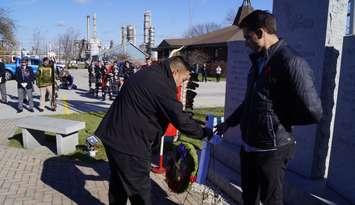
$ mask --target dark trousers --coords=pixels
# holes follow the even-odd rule
[[[202,82],[207,82],[207,74],[202,74]]]
[[[0,87],[1,97],[1,102],[2,102],[6,103],[7,101],[6,85],[6,84],[4,81],[4,83],[0,83]]]
[[[106,152],[109,162],[110,169],[111,173],[109,185],[109,205],[126,205],[128,197],[132,205],[151,205],[151,194],[150,175],[149,177],[150,169],[150,161],[140,159],[136,157],[118,152],[109,147],[105,145]]]
[[[104,101],[106,97],[106,94],[110,95],[109,96],[110,101],[112,98],[112,90],[111,86],[104,85],[106,86],[102,87],[102,97]]]
[[[293,157],[294,149],[294,143],[280,147],[277,151],[257,152],[246,152],[242,149],[240,154],[241,162],[241,167],[242,189],[243,191],[242,196],[244,205],[259,205],[261,201],[265,205],[283,205],[283,185],[285,172],[287,165],[288,161]]]
[[[18,88],[18,108],[19,110],[23,110],[23,101],[26,94],[28,98],[29,108],[29,109],[33,109],[34,104],[33,103],[33,99],[32,94],[33,90],[31,87],[30,89],[24,88]]]
[[[95,96],[98,97],[98,93],[101,85],[101,83],[97,82],[95,84]]]
[[[220,74],[216,74],[216,81],[219,82],[220,81],[220,77],[221,75]]]

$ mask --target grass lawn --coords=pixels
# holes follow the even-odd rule
[[[97,112],[90,112],[86,113],[76,113],[65,115],[51,115],[51,117],[61,118],[66,119],[72,120],[83,121],[86,123],[86,128],[79,132],[79,145],[76,152],[69,156],[76,159],[85,160],[94,160],[87,156],[85,149],[85,141],[88,136],[92,135],[98,126],[102,119],[105,113]],[[224,107],[218,107],[214,108],[210,108],[194,109],[194,118],[200,120],[204,120],[207,113],[213,114],[215,115],[222,116],[224,111]],[[18,129],[15,134],[9,141],[9,146],[16,147],[22,147],[21,133]],[[193,144],[195,147],[200,148],[201,146],[201,140],[191,139],[184,135],[181,135],[180,140],[186,142]],[[103,145],[98,145],[98,151],[95,158],[97,160],[106,160],[106,156]],[[55,143],[55,137],[53,133],[45,133],[46,138],[49,143]]]

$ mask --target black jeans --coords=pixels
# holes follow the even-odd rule
[[[111,173],[109,184],[109,205],[126,205],[128,197],[132,205],[151,205],[151,192],[150,175],[149,177],[150,169],[150,162],[146,160],[140,159],[136,157],[119,152],[105,145],[106,152],[109,162],[110,169]]]
[[[283,184],[286,167],[289,160],[293,157],[295,145],[294,143],[280,147],[277,151],[257,152],[245,152],[242,148],[240,153],[241,163],[242,190],[243,190],[242,196],[244,205],[259,205],[260,200],[265,205],[283,205]]]

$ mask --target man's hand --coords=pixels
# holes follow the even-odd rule
[[[26,88],[27,84],[28,83],[24,82],[20,84],[23,86],[21,87]]]
[[[213,130],[207,127],[204,127],[203,130],[204,139],[206,137],[208,141],[213,137]]]
[[[228,130],[229,126],[224,122],[222,123],[221,123],[215,126],[216,130],[215,129],[214,133],[220,136],[222,135]]]

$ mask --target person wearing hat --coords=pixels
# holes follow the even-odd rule
[[[33,82],[35,79],[34,72],[33,74],[32,68],[27,65],[27,59],[22,59],[21,62],[20,66],[18,67],[16,71],[15,78],[17,82],[18,94],[18,113],[21,113],[23,110],[23,103],[24,97],[26,94],[28,98],[29,110],[30,112],[34,112],[33,107],[33,99],[32,95],[33,89]]]
[[[3,64],[2,59],[0,56],[0,86],[1,98],[0,103],[7,103],[6,86],[6,81],[5,74],[6,72],[4,62]]]
[[[198,123],[193,120],[189,114],[183,111],[183,105],[176,98],[176,90],[183,82],[188,80],[190,76],[189,65],[179,55],[166,60],[159,64],[154,64],[148,69],[138,72],[130,77],[123,85],[119,94],[96,130],[95,135],[99,137],[104,144],[108,158],[111,174],[109,185],[109,204],[126,204],[128,197],[132,205],[139,204],[151,204],[150,166],[152,147],[158,144],[167,127],[170,122],[180,131],[192,137],[200,139],[206,137],[210,139],[213,134],[211,129],[201,127]]]
[[[49,58],[45,57],[43,59],[43,64],[39,66],[39,68],[36,79],[37,81],[37,85],[40,91],[40,102],[39,111],[42,112],[44,111],[46,93],[48,93],[49,98],[51,102],[50,104],[51,106],[53,105],[52,100],[52,89],[54,76],[53,70],[50,64],[49,63]],[[51,111],[55,111],[55,107],[51,107]]]

